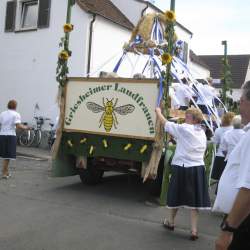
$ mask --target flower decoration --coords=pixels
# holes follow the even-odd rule
[[[68,60],[69,56],[69,53],[65,50],[64,50],[59,53],[59,57],[60,59],[65,61]]]
[[[94,150],[94,146],[91,145],[91,146],[89,150],[89,154],[92,155]]]
[[[162,65],[170,64],[172,60],[172,56],[168,53],[164,53],[161,57],[162,63]]]
[[[86,143],[87,139],[88,138],[84,138],[80,140],[80,144]]]
[[[124,147],[124,151],[126,151],[130,148],[133,146],[131,145],[133,144],[129,143]]]
[[[68,146],[72,148],[73,146],[73,144],[71,140],[68,140],[67,142]]]
[[[66,23],[63,27],[65,33],[68,33],[72,31],[74,26],[72,24],[68,23]]]
[[[105,148],[109,147],[108,146],[107,141],[108,140],[104,139],[102,141]]]
[[[146,151],[148,146],[146,144],[142,146],[140,150],[140,154],[142,154]]]
[[[172,11],[167,11],[165,12],[165,16],[167,20],[167,21],[172,22],[174,22],[176,19],[175,13]]]

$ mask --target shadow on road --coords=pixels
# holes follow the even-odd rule
[[[127,200],[135,201],[140,202],[144,202],[148,200],[152,201],[154,197],[150,195],[150,190],[147,184],[143,184],[141,179],[136,175],[130,174],[126,174],[108,173],[102,180],[102,182],[96,185],[89,185],[83,184],[79,177],[79,182],[70,183],[63,185],[61,185],[53,189],[59,194],[60,192],[65,193],[65,192],[69,193],[73,193],[74,195],[79,194],[82,196],[89,195],[99,197],[112,197],[112,199]]]

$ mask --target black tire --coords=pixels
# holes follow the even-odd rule
[[[89,185],[95,185],[101,182],[102,178],[104,174],[104,170],[98,169],[96,165],[95,165],[90,162],[91,163],[88,163],[87,169],[79,169],[79,175],[82,182],[83,183]]]
[[[42,134],[41,130],[37,130],[36,133],[36,142],[35,146],[38,147],[40,146],[42,139]]]
[[[19,144],[23,146],[30,146],[33,142],[34,138],[34,134],[33,130],[26,130],[22,131],[19,137]]]

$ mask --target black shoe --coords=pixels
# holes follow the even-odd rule
[[[170,222],[165,219],[163,222],[163,227],[171,231],[174,231],[175,226],[171,224],[170,223]]]
[[[195,241],[199,238],[197,232],[195,233],[196,232],[191,232],[191,234],[189,238],[190,239],[188,240]]]

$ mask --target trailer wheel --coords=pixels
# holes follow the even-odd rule
[[[100,183],[102,179],[104,172],[104,170],[99,169],[94,166],[95,165],[89,164],[87,168],[88,169],[80,169],[79,172],[80,180],[81,178],[82,183],[90,185],[94,185]]]

